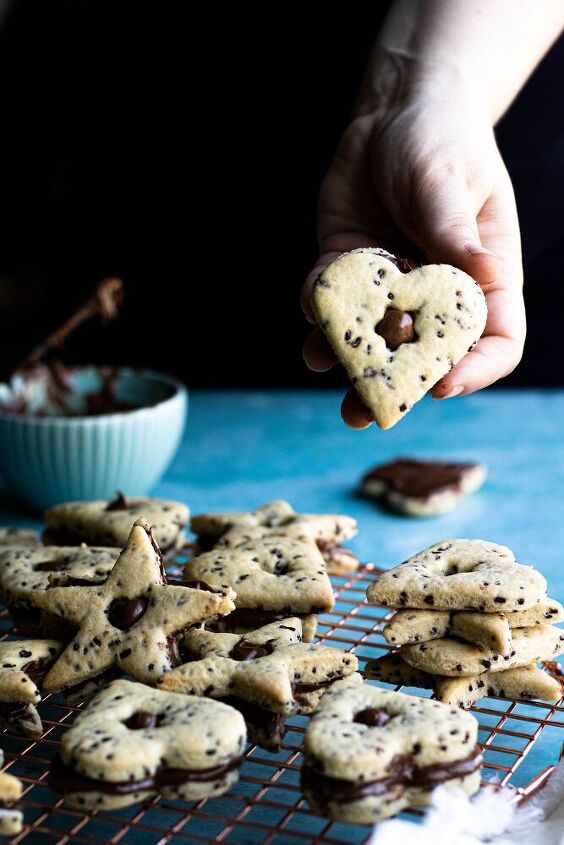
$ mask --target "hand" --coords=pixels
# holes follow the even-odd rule
[[[487,299],[488,317],[484,334],[474,349],[432,388],[433,397],[439,399],[472,393],[512,372],[522,355],[526,329],[522,287],[522,267],[519,229],[512,184],[496,146],[489,116],[461,90],[432,98],[425,96],[387,112],[372,112],[356,118],[345,133],[321,189],[318,214],[319,260],[302,289],[302,306],[309,321],[314,322],[309,302],[312,286],[321,269],[343,252],[363,246],[380,246],[399,256],[429,263],[450,263],[477,279]],[[304,345],[304,357],[311,370],[326,371],[337,361],[320,329],[316,327]],[[373,419],[353,389],[346,394],[342,407],[343,419],[353,428],[366,428]]]

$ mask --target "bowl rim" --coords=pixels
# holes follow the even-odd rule
[[[122,371],[139,375],[154,381],[160,381],[173,388],[173,393],[166,398],[151,405],[142,406],[129,411],[119,411],[102,414],[95,414],[76,416],[62,416],[53,415],[37,416],[29,414],[19,414],[0,409],[0,420],[22,425],[84,425],[92,421],[102,422],[117,418],[125,418],[129,419],[138,415],[146,415],[176,401],[181,397],[188,398],[188,389],[182,381],[174,376],[149,368],[134,367],[127,365],[117,367]],[[96,365],[86,365],[75,365],[71,369],[80,369],[101,368],[113,366],[104,364]]]

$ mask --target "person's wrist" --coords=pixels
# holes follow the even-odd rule
[[[441,61],[397,54],[380,48],[371,62],[354,108],[353,118],[370,114],[377,119],[387,120],[403,112],[442,109],[451,112],[463,109],[466,115],[470,115],[478,122],[486,123],[492,127],[491,106],[488,95],[459,61],[445,59]]]

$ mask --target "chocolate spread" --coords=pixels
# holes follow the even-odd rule
[[[125,497],[122,492],[118,492],[113,500],[109,501],[105,509],[107,512],[120,511],[127,511],[129,506],[128,505]]]
[[[394,351],[401,345],[407,343],[411,343],[418,339],[414,327],[415,314],[411,312],[404,312],[392,308],[388,308],[383,317],[375,327],[375,331],[385,340],[386,346],[389,350]]]
[[[202,590],[213,593],[220,594],[222,593],[222,591],[213,587],[206,582],[202,580],[191,580],[179,582],[171,581],[167,582],[175,586],[181,586],[191,588],[191,589]]]
[[[373,781],[351,781],[329,777],[320,773],[307,763],[302,767],[301,778],[302,788],[311,790],[322,804],[333,802],[346,803],[360,800],[367,797],[385,794],[395,786],[431,789],[436,785],[445,781],[470,775],[482,765],[482,751],[476,746],[471,753],[463,759],[450,762],[432,764],[424,767],[418,767],[411,757],[399,755],[393,758],[389,767],[389,772],[384,778]]]
[[[388,487],[399,493],[416,498],[424,498],[440,490],[452,489],[457,490],[465,473],[476,466],[474,463],[427,461],[400,458],[389,463],[376,467],[364,476],[363,481],[378,480],[385,482]]]
[[[255,608],[236,608],[228,617],[230,629],[243,628],[254,629],[292,616],[302,618],[309,614],[303,613],[297,613],[289,608],[284,608],[280,610],[266,610]],[[312,609],[309,613],[315,613],[317,609]]]
[[[270,655],[274,650],[274,644],[270,642],[259,644],[255,644],[248,641],[243,637],[236,643],[229,653],[229,657],[234,660],[241,661],[249,661]]]
[[[158,715],[156,714],[145,711],[137,711],[122,723],[130,730],[138,730],[146,728],[151,728],[158,727],[160,719]]]
[[[380,708],[367,708],[358,712],[353,719],[353,723],[358,723],[373,727],[381,727],[387,724],[391,718],[390,714],[386,711]]]
[[[142,596],[135,598],[122,598],[114,599],[111,603],[108,610],[108,619],[113,626],[121,630],[127,630],[133,626],[146,612],[148,605],[148,600]]]
[[[52,761],[49,773],[49,782],[55,790],[64,794],[94,791],[112,795],[126,795],[134,792],[158,790],[166,786],[174,786],[190,782],[210,782],[237,768],[242,761],[243,757],[236,757],[216,767],[200,770],[179,769],[163,767],[157,769],[155,773],[141,780],[135,781],[112,781],[93,779],[77,772],[70,767],[65,765],[58,755]]]

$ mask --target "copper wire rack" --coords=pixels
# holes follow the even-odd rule
[[[299,788],[302,745],[307,717],[290,717],[283,743],[278,752],[270,752],[253,745],[248,748],[238,782],[227,795],[191,804],[159,798],[118,811],[84,811],[67,807],[61,798],[46,785],[50,760],[57,752],[63,732],[79,710],[64,703],[61,696],[47,696],[39,707],[45,731],[38,741],[4,734],[1,744],[5,753],[5,770],[21,779],[24,789],[21,804],[25,817],[25,829],[7,842],[46,845],[117,843],[141,845],[164,845],[168,843],[238,843],[242,845],[337,845],[367,842],[370,828],[335,822],[312,813]],[[488,788],[510,785],[515,791],[515,800],[523,800],[544,783],[554,765],[545,766],[547,758],[557,763],[564,740],[564,700],[556,705],[489,697],[472,709],[480,724],[479,740],[484,750],[483,784]],[[364,593],[377,569],[368,563],[346,578],[332,578],[337,598],[335,609],[319,618],[318,640],[356,653],[362,667],[367,660],[382,655],[388,647],[380,632],[387,615],[385,610],[367,606]],[[527,756],[534,762],[536,755],[545,762],[531,781],[520,776],[520,767]],[[15,633],[5,609],[0,610],[0,639]],[[409,690],[424,696],[422,690]]]

